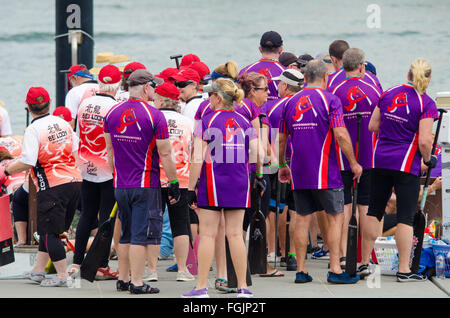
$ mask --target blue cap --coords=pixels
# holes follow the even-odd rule
[[[367,61],[366,60],[365,65],[366,70],[374,74],[375,76],[376,74],[376,69],[375,67],[371,62]]]

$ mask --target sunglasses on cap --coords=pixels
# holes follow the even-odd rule
[[[178,88],[184,88],[193,83],[195,82],[192,81],[177,81],[173,84]]]
[[[152,80],[147,83],[145,84],[151,86],[152,88],[156,88],[157,84]]]

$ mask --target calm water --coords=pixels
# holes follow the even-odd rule
[[[329,44],[336,39],[346,39],[351,46],[363,49],[366,53],[367,59],[376,65],[380,80],[384,88],[404,82],[409,65],[417,57],[427,58],[433,65],[433,78],[428,92],[433,98],[438,91],[450,91],[450,0],[418,0],[396,1],[381,0],[359,1],[315,1],[285,0],[276,2],[260,0],[203,0],[176,1],[172,0],[138,0],[134,1],[104,0],[94,0],[94,23],[95,53],[106,51],[127,55],[133,60],[142,62],[154,73],[175,65],[169,55],[195,53],[212,68],[230,59],[235,60],[241,68],[259,58],[258,46],[261,34],[268,30],[276,30],[282,35],[285,45],[285,50],[297,54],[309,53],[313,56],[322,51],[327,51]],[[26,124],[24,106],[26,92],[30,86],[45,86],[54,97],[55,89],[54,1],[46,0],[0,0],[0,100],[4,101],[11,117],[14,134],[22,134]],[[366,8],[374,2],[380,9],[381,28],[369,28],[366,23],[369,15]]]

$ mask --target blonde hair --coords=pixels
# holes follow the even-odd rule
[[[225,78],[220,78],[215,81],[218,86],[220,90],[218,93],[221,97],[223,102],[223,106],[227,108],[232,108],[235,101],[240,106],[244,97],[244,91],[237,86],[232,80]]]
[[[415,89],[421,94],[425,93],[430,81],[431,73],[431,66],[429,62],[423,59],[417,59],[413,61],[410,67],[408,75],[408,79],[412,82]]]
[[[224,76],[228,77],[232,79],[236,79],[238,75],[238,66],[236,62],[232,61],[228,61],[224,64],[222,64],[218,66],[214,71]]]

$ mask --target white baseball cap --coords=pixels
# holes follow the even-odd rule
[[[293,86],[303,86],[304,81],[304,77],[302,73],[299,71],[295,69],[287,69],[283,71],[283,72],[280,76],[271,78],[274,82],[279,80]]]

